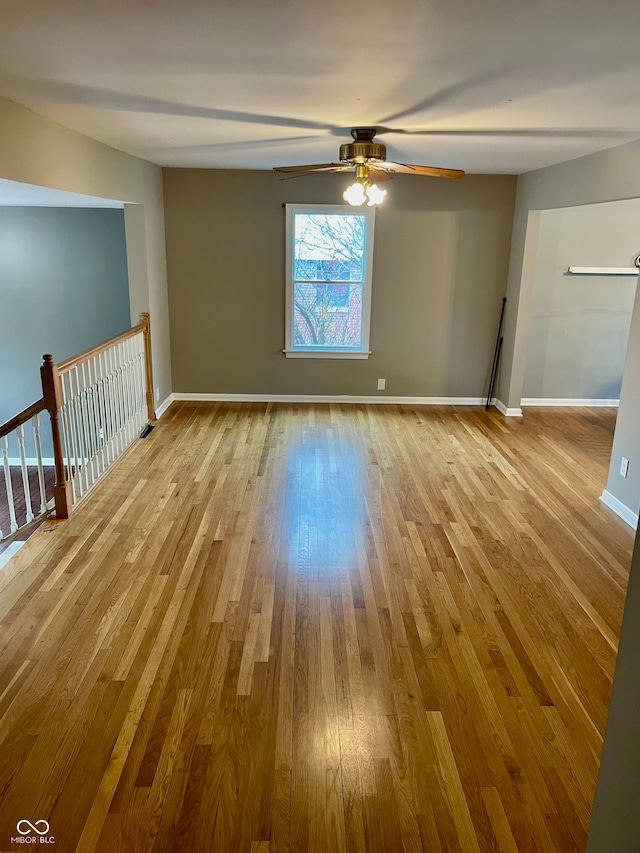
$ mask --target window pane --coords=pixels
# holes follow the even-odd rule
[[[364,261],[365,255],[365,216],[356,214],[313,214],[301,213],[295,215],[294,234],[294,280],[363,282],[365,275]]]
[[[335,347],[350,347],[359,348],[362,344],[362,299],[363,287],[359,284],[316,284],[295,282],[294,287],[294,346]]]

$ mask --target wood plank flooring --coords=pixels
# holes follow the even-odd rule
[[[59,853],[280,853],[284,851],[478,853],[581,853],[584,849],[604,729],[632,543],[632,532],[597,500],[604,486],[615,417],[614,410],[529,410],[521,421],[483,410],[381,406],[183,403],[174,407],[81,504],[68,522],[44,524],[0,574],[0,851],[19,850],[17,821],[47,821]]]

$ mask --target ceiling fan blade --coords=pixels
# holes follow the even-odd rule
[[[286,172],[279,180],[290,180],[290,179],[303,177],[319,173],[335,173],[353,171],[353,167],[348,164],[335,164],[330,167],[327,166],[323,167],[321,166],[317,168],[307,167],[305,171]],[[274,171],[284,171],[282,170],[274,167]]]
[[[286,181],[298,178],[305,177],[315,174],[314,172],[302,172],[298,173],[285,174],[277,179],[280,181]]]
[[[465,173],[463,170],[459,170],[446,168],[396,163],[388,161],[384,161],[384,169],[387,171],[408,174],[412,174],[425,176],[458,179],[462,177]]]
[[[346,168],[353,168],[350,166],[345,166],[345,164],[339,163],[330,163],[328,164],[318,164],[294,166],[274,167],[275,171],[288,173],[321,171],[328,170],[342,170]]]
[[[370,176],[373,182],[379,182],[384,181],[391,180],[393,176],[382,169],[376,168],[370,166]]]

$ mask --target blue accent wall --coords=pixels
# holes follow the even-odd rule
[[[129,328],[131,324],[124,219],[123,209],[103,209],[0,207],[0,423],[4,422],[41,396],[39,368],[43,353],[52,353],[57,362]]]

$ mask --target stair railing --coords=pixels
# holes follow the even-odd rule
[[[72,506],[76,504],[131,445],[145,424],[155,422],[151,360],[149,314],[143,313],[139,324],[127,331],[58,364],[50,354],[44,355],[41,370],[44,402],[50,416],[55,465],[55,480],[54,493],[57,518],[68,518]]]
[[[41,370],[43,397],[0,427],[0,448],[6,495],[6,503],[0,491],[0,543],[4,543],[54,509],[57,519],[67,519],[72,509],[133,443],[145,424],[155,424],[149,314],[142,313],[138,325],[100,344],[57,364],[51,354],[44,355]],[[40,415],[46,411],[49,416],[52,456],[43,458]],[[33,434],[24,428],[30,421]],[[55,480],[51,489],[52,468]]]
[[[5,423],[0,426],[0,446],[5,489],[5,501],[0,494],[0,542],[4,542],[14,537],[19,531],[37,521],[49,512],[46,489],[45,462],[42,455],[40,414],[46,409],[42,398]],[[46,460],[50,466],[53,460]]]

